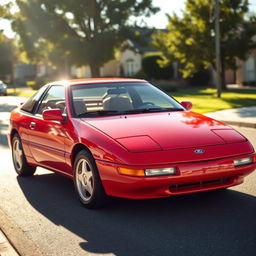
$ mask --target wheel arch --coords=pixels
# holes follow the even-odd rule
[[[79,143],[75,145],[72,150],[71,155],[71,163],[73,168],[76,156],[80,151],[85,150],[93,157],[93,156],[89,148],[85,145],[81,143]]]
[[[15,128],[14,127],[11,131],[10,136],[10,143],[11,143],[14,135],[17,134],[19,136],[18,130]]]

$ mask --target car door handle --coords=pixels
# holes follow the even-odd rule
[[[31,130],[35,129],[36,125],[36,123],[35,122],[31,122],[29,127],[30,127]]]

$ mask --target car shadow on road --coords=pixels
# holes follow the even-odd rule
[[[111,253],[117,256],[168,255],[174,256],[193,255],[255,255],[256,247],[255,243],[256,239],[256,198],[252,196],[231,190],[201,193],[164,199],[140,200],[114,199],[106,208],[99,210],[87,210],[75,198],[72,181],[55,174],[44,174],[28,178],[16,178],[27,199],[34,208],[55,224],[64,227],[85,240],[80,246],[87,252],[102,254]]]

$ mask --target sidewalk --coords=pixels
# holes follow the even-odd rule
[[[252,106],[254,107],[248,107],[233,109],[222,110],[220,111],[203,114],[214,119],[221,121],[230,125],[242,126],[243,127],[256,128],[256,106]]]
[[[9,242],[6,237],[0,229],[0,255],[3,256],[17,256],[19,255],[12,246]]]

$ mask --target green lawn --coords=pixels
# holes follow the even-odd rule
[[[246,89],[230,89],[222,93],[221,99],[216,97],[216,89],[210,88],[200,88],[185,88],[179,89],[175,92],[169,93],[171,95],[178,101],[187,100],[191,101],[193,104],[192,110],[199,113],[203,113],[212,112],[225,109],[236,108],[250,106],[256,106],[256,90],[250,89],[252,90]],[[10,88],[8,90],[8,95],[17,95],[25,97],[29,97],[36,92],[28,88],[20,88],[16,89],[16,93],[15,94],[14,89]]]
[[[216,89],[210,88],[184,88],[168,94],[173,96],[178,101],[188,100],[192,102],[193,106],[192,110],[199,113],[203,113],[212,112],[225,109],[236,108],[250,106],[256,106],[256,90],[250,89],[252,90],[246,89],[230,89],[222,93],[221,99],[216,97]]]

